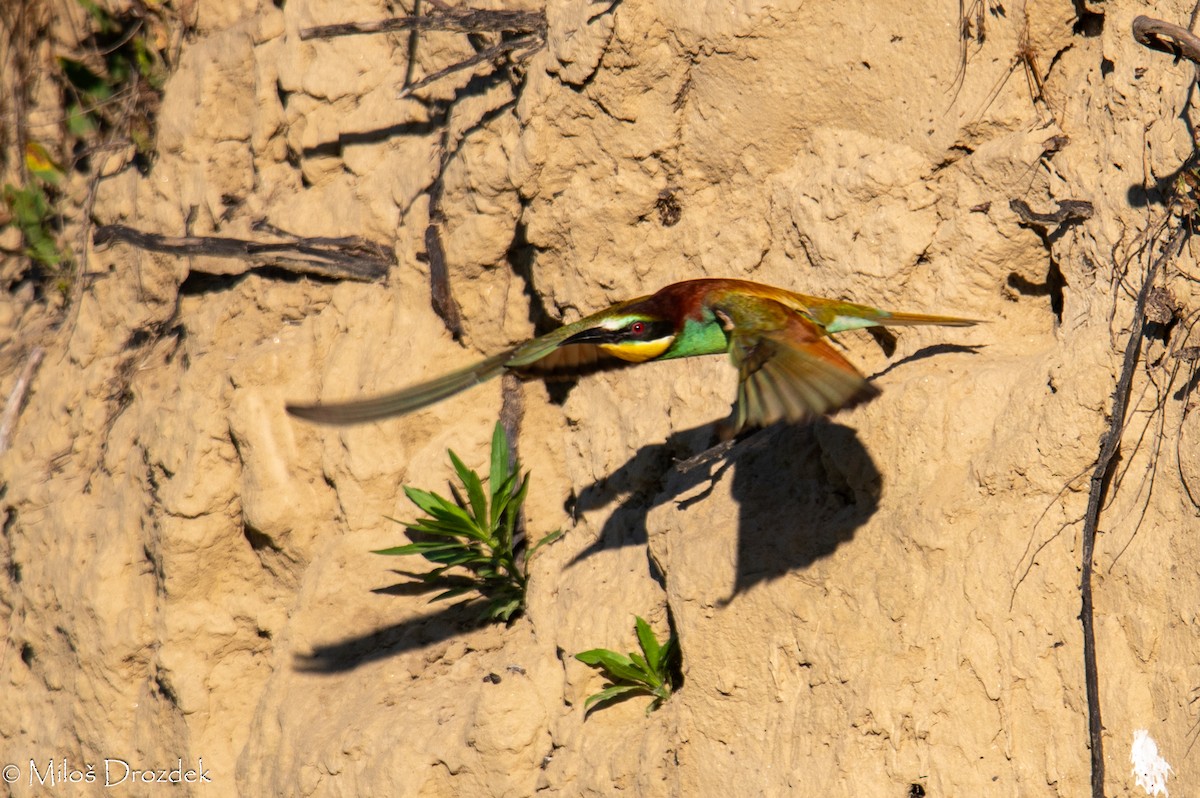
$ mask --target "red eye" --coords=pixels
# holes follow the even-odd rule
[[[630,333],[635,336],[641,336],[645,332],[646,326],[643,322],[637,321],[630,325]]]

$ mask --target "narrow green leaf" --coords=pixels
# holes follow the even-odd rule
[[[414,522],[405,522],[406,529],[415,531],[455,536],[484,543],[490,540],[489,536],[472,524],[453,518],[424,517]]]
[[[487,507],[487,501],[480,478],[475,472],[467,468],[454,452],[449,451],[449,456],[459,477],[467,491],[474,521],[477,527],[487,523],[488,516]]]
[[[607,701],[625,694],[637,692],[644,692],[644,688],[636,685],[614,685],[588,697],[585,702],[585,711],[589,709],[592,705]]]
[[[660,660],[663,672],[668,672],[678,651],[678,640],[675,634],[671,634],[668,639],[663,645],[660,652]]]
[[[437,494],[411,487],[405,485],[404,490],[407,497],[422,510],[431,515],[436,515],[454,517],[459,519],[468,526],[473,526],[473,521],[464,510]]]
[[[625,668],[614,668],[610,672],[613,676],[635,684],[647,684],[646,675],[635,666],[626,671]]]
[[[527,562],[532,559],[533,555],[541,548],[554,542],[561,538],[563,534],[563,530],[558,530],[544,536],[528,549],[525,557]]]
[[[609,649],[595,648],[574,655],[576,659],[590,666],[599,666],[610,667],[612,663],[631,667],[632,663],[627,657]]]
[[[658,675],[654,671],[650,669],[645,658],[641,654],[631,653],[630,657],[635,667],[639,673],[639,680],[652,687],[657,687],[661,681]]]
[[[638,640],[645,657],[650,672],[657,672],[661,664],[660,654],[661,648],[649,624],[639,616],[635,616],[635,627]]]
[[[528,480],[528,473],[525,477],[520,488],[511,494],[505,506],[503,514],[496,523],[498,537],[503,540],[511,542],[513,538],[516,521],[527,492]]]
[[[434,522],[429,519],[423,519],[417,522],[406,525],[406,531],[411,540],[417,543],[422,535],[456,539],[463,545],[478,545],[480,541],[473,535],[467,533],[460,529],[452,528],[442,523]]]
[[[519,488],[515,494],[510,505],[513,509],[514,514],[523,504],[528,493],[530,472],[526,472],[522,480]]]
[[[67,129],[74,135],[82,137],[92,133],[96,131],[97,127],[91,116],[85,113],[78,104],[72,104],[69,108],[67,118]]]
[[[405,486],[403,489],[405,494],[418,508],[427,513],[432,512],[434,506],[438,506],[445,500],[436,494],[410,486]]]
[[[467,523],[456,517],[438,517],[433,514],[428,514],[411,521],[402,522],[406,528],[413,528],[426,526],[432,528],[464,536],[468,536],[473,527]]]
[[[453,547],[457,548],[457,544],[443,544],[439,543],[434,545],[424,543],[414,543],[378,550],[372,550],[371,553],[390,556],[403,556],[417,554],[424,554],[430,550],[436,550],[440,548]]]
[[[639,670],[629,658],[610,650],[604,649],[593,649],[576,655],[576,659],[586,664],[601,668],[616,679],[638,683],[645,683],[646,678],[644,673]]]
[[[427,531],[432,534],[439,534],[455,536],[463,539],[482,542],[479,538],[478,530],[470,526],[466,526],[455,520],[445,520],[426,517],[413,522],[406,524],[406,528],[411,531],[423,532]]]
[[[506,510],[510,504],[516,498],[513,491],[513,483],[516,475],[511,475],[500,484],[499,490],[494,493],[492,498],[491,513],[489,520],[489,529],[496,532],[500,526]]]
[[[460,508],[455,507],[453,511],[442,508],[436,508],[428,515],[428,519],[456,530],[465,535],[478,537],[483,529],[470,518],[463,518],[464,511]]]
[[[427,551],[420,553],[428,560],[450,566],[458,566],[485,565],[489,562],[488,558],[469,549],[455,548],[457,549]]]
[[[458,505],[435,494],[435,503],[425,510],[428,516],[443,522],[457,524],[465,528],[474,528],[478,526],[468,512]]]
[[[493,607],[493,617],[498,617],[507,622],[520,607],[521,603],[520,598],[514,598],[505,603]]]
[[[494,428],[491,444],[491,458],[489,476],[489,481],[493,494],[493,502],[500,493],[499,487],[509,478],[509,463],[510,451],[506,433],[502,424],[498,421]]]
[[[456,597],[475,590],[474,586],[470,586],[468,587],[458,587],[447,590],[435,596],[429,600],[431,602]]]

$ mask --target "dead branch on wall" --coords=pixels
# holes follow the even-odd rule
[[[99,248],[120,242],[149,251],[184,257],[204,257],[234,260],[227,270],[198,265],[191,270],[208,274],[237,275],[256,269],[272,267],[295,273],[312,275],[330,279],[366,282],[380,280],[387,276],[388,267],[395,264],[395,256],[390,247],[355,236],[340,238],[311,237],[305,238],[288,236],[286,241],[256,241],[227,237],[205,236],[167,236],[143,232],[124,225],[104,225],[95,229],[92,243]]]

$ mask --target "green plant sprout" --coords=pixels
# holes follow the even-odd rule
[[[54,270],[66,261],[67,257],[60,248],[56,236],[57,213],[47,192],[60,183],[63,176],[62,167],[57,164],[45,147],[39,143],[31,141],[25,144],[24,158],[26,168],[33,179],[25,187],[19,187],[7,182],[0,191],[0,199],[6,207],[7,216],[21,232],[26,247],[24,253],[33,260]]]
[[[601,669],[610,684],[598,693],[589,696],[585,702],[585,715],[596,705],[630,694],[643,693],[652,696],[653,700],[646,709],[647,716],[668,699],[677,684],[674,674],[678,665],[679,649],[676,635],[672,632],[665,643],[661,645],[647,622],[639,616],[635,616],[637,637],[642,654],[630,652],[627,656],[608,649],[596,648],[576,654],[576,659],[590,666]]]
[[[56,241],[53,227],[55,214],[42,188],[34,183],[22,189],[6,183],[2,191],[2,197],[12,221],[21,232],[25,243],[24,254],[44,266],[56,268],[66,259]]]
[[[455,486],[451,484],[452,502],[437,494],[405,486],[405,495],[428,516],[413,522],[403,522],[412,543],[373,552],[393,556],[420,555],[439,567],[425,573],[399,572],[420,582],[429,590],[443,588],[431,601],[454,598],[469,594],[460,604],[465,605],[481,600],[486,603],[479,620],[508,622],[524,609],[531,559],[541,547],[559,538],[561,530],[548,534],[526,549],[523,558],[516,550],[521,542],[513,539],[518,517],[529,487],[529,474],[520,475],[519,463],[509,463],[510,450],[503,426],[497,422],[492,439],[487,492],[479,475],[466,467],[453,451],[447,452],[466,493],[466,501]]]
[[[155,13],[115,16],[93,0],[77,0],[78,5],[88,13],[92,20],[91,49],[75,58],[61,56],[57,58],[59,70],[67,85],[71,98],[67,110],[67,128],[74,136],[86,137],[118,128],[134,144],[139,155],[147,159],[154,153],[154,118],[167,76],[166,61],[153,42],[160,35],[162,23]]]

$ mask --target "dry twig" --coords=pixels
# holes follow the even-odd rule
[[[546,20],[542,12],[490,10],[466,8],[444,8],[427,15],[407,16],[373,22],[337,24],[307,28],[300,31],[301,40],[393,32],[402,30],[443,31],[470,33],[502,32],[535,34],[545,38]]]
[[[44,356],[44,349],[36,346],[30,353],[10,393],[3,412],[0,416],[0,457],[7,451],[15,424],[33,376]]]
[[[333,238],[298,238],[292,241],[276,242],[262,242],[233,238],[205,236],[172,237],[142,232],[123,225],[106,225],[96,228],[93,237],[94,246],[103,246],[119,241],[149,251],[182,256],[204,256],[244,260],[248,264],[218,273],[235,275],[257,268],[271,267],[329,278],[367,282],[383,279],[395,261],[394,251],[380,244],[359,237]]]
[[[409,96],[415,91],[450,75],[496,59],[512,52],[516,61],[523,61],[544,45],[544,39],[531,34],[514,39],[504,40],[468,58],[437,71],[405,86],[397,96],[401,99]]]

